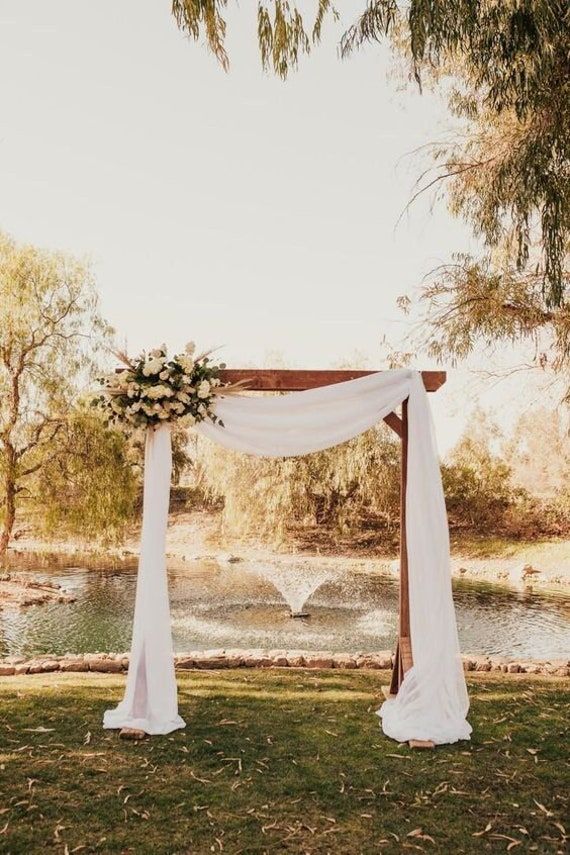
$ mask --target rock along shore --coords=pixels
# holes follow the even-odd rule
[[[204,670],[249,667],[262,667],[330,669],[366,669],[389,670],[393,664],[393,653],[386,651],[367,653],[335,653],[327,651],[263,650],[216,649],[179,654],[175,655],[175,667],[180,670],[200,669]],[[69,653],[62,656],[38,655],[32,658],[21,656],[9,656],[0,660],[0,676],[57,672],[82,672],[123,673],[128,670],[129,655],[125,653],[101,653],[73,654]],[[565,677],[570,676],[570,659],[546,660],[509,660],[505,658],[467,655],[462,657],[464,671],[518,673]]]

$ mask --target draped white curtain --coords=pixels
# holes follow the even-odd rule
[[[465,718],[469,704],[460,656],[451,586],[448,527],[430,410],[421,374],[407,369],[369,375],[352,381],[276,397],[233,396],[219,399],[215,410],[225,426],[204,422],[199,425],[198,432],[228,448],[259,456],[296,456],[332,447],[369,429],[408,397],[408,463],[406,505],[411,638],[413,666],[405,675],[396,697],[386,701],[379,710],[385,734],[399,741],[422,739],[441,744],[469,738],[471,729]],[[171,466],[170,432],[168,426],[148,431],[145,467],[144,516],[131,657],[124,701],[114,710],[105,712],[104,727],[137,727],[149,733],[167,733],[184,725],[177,708],[164,552]]]

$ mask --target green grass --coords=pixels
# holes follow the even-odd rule
[[[123,679],[112,675],[81,674],[11,677],[0,680],[0,853],[26,853],[240,853],[410,853],[565,852],[570,780],[567,713],[570,681],[486,674],[470,678],[472,741],[424,752],[412,751],[383,737],[375,714],[385,676],[374,672],[241,670],[185,673],[179,679],[181,712],[188,724],[184,731],[131,744],[100,728],[103,711],[121,698]]]

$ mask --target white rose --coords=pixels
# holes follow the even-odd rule
[[[145,365],[143,369],[143,374],[146,376],[150,376],[158,374],[162,371],[164,362],[164,357],[154,358],[148,361]]]
[[[168,370],[164,370],[160,372],[159,377],[162,380],[166,380],[168,379],[170,375]]]
[[[191,414],[187,414],[181,419],[180,420],[180,424],[185,427],[190,427],[194,425],[196,420],[194,416]]]
[[[165,419],[169,418],[169,413],[164,411],[161,411],[159,414],[159,418],[161,419]]]
[[[174,393],[171,388],[161,384],[157,384],[157,385],[149,387],[146,392],[146,396],[151,399],[154,400],[165,397],[171,397]]]
[[[210,384],[207,380],[203,380],[198,386],[197,390],[197,394],[199,398],[207,398],[209,394],[210,390]]]
[[[182,368],[185,373],[191,374],[194,366],[194,362],[191,357],[185,355],[181,355],[178,359],[178,361]]]
[[[190,402],[190,398],[188,394],[186,392],[182,391],[178,391],[176,394],[177,399],[182,402],[184,403],[188,403]]]

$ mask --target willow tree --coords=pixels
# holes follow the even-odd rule
[[[0,512],[3,520],[0,538],[0,556],[6,552],[15,522],[18,500],[29,494],[29,484],[49,459],[77,389],[77,383],[91,365],[93,339],[105,330],[97,308],[97,298],[88,269],[80,262],[64,254],[48,252],[29,245],[20,245],[0,232]]]
[[[451,180],[451,209],[467,218],[492,251],[506,242],[513,248],[512,263],[516,273],[532,269],[547,311],[562,305],[567,284],[565,266],[570,230],[570,6],[563,0],[439,0],[370,0],[340,40],[340,53],[343,58],[368,43],[387,39],[408,57],[411,76],[421,85],[422,80],[436,76],[454,79],[459,85],[451,87],[450,108],[465,121],[465,133],[450,146],[434,146],[435,175],[428,176],[424,189]],[[330,0],[317,0],[311,19],[292,0],[261,0],[257,7],[258,26],[257,39],[263,67],[285,78],[320,42],[324,22],[338,15]],[[180,28],[195,39],[203,37],[224,68],[230,64],[225,45],[228,0],[172,0],[172,11]]]

